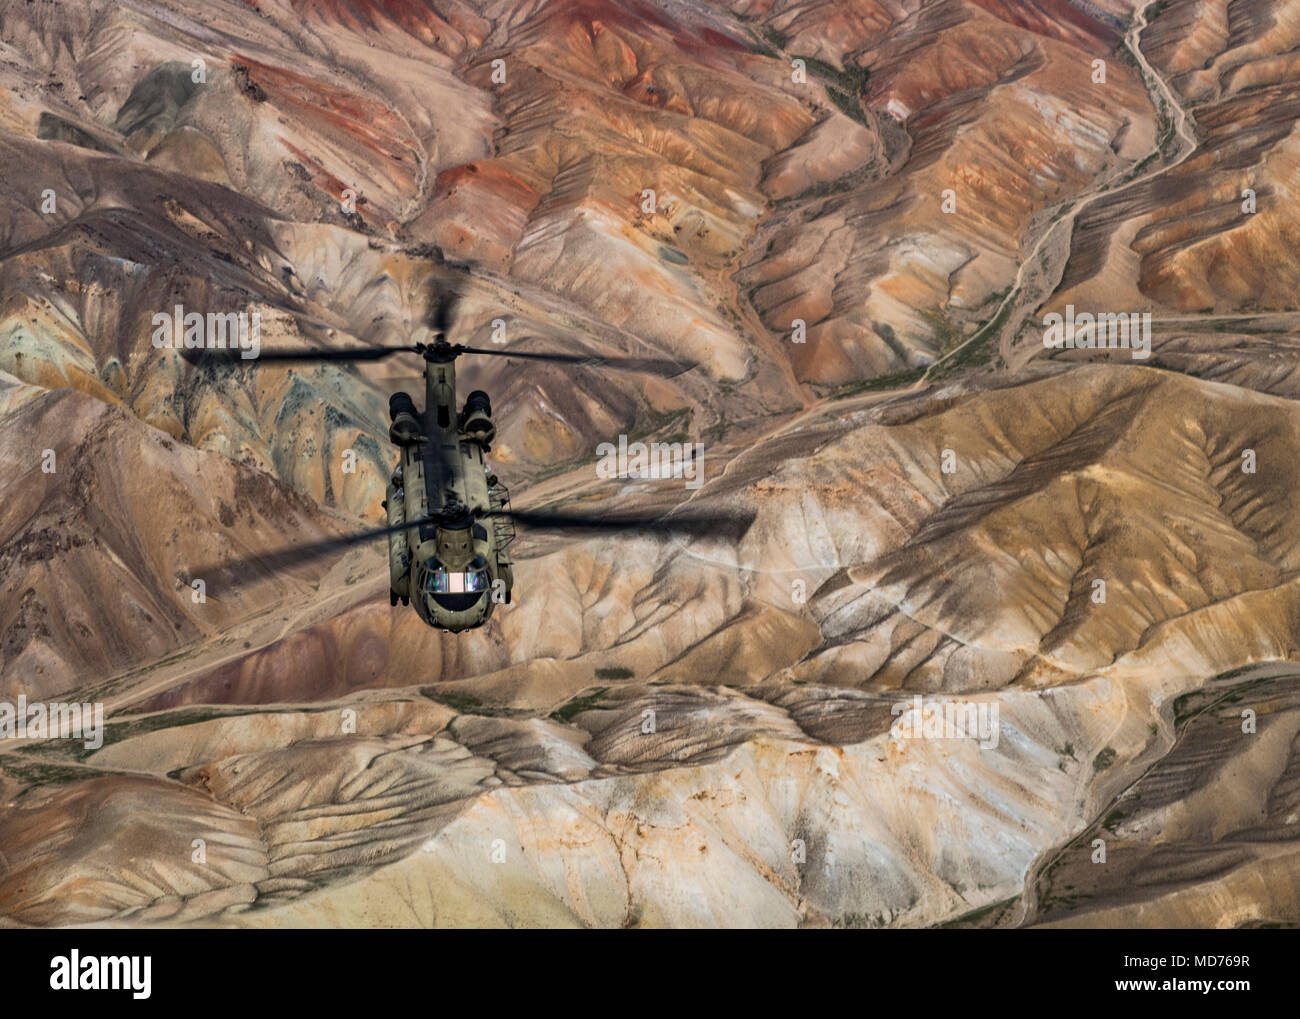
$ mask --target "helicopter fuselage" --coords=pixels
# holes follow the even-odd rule
[[[413,525],[389,534],[390,603],[413,603],[417,613],[427,624],[454,632],[480,626],[489,619],[496,603],[509,603],[513,580],[508,546],[514,535],[513,526],[505,517],[489,515],[508,507],[508,494],[491,473],[485,458],[495,434],[489,398],[482,390],[470,394],[463,409],[457,412],[454,359],[441,360],[431,353],[425,356],[425,412],[419,413],[408,393],[396,393],[390,400],[390,440],[399,448],[399,461],[388,486],[386,504],[389,526],[397,527],[409,520]]]

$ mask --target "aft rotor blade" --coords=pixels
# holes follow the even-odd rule
[[[328,362],[333,361],[354,362],[377,361],[399,353],[418,353],[417,348],[411,345],[398,346],[382,346],[351,348],[262,348],[255,357],[245,358],[239,347],[222,350],[204,350],[201,354],[216,360],[237,363],[282,362]]]
[[[452,313],[459,298],[459,293],[453,289],[449,289],[442,296],[433,309],[430,318],[430,326],[435,334],[445,337],[449,331],[451,322]]]
[[[433,522],[435,518],[427,517],[415,521],[369,529],[358,533],[331,538],[307,544],[287,546],[267,553],[254,554],[224,563],[210,564],[192,571],[192,577],[205,579],[223,571],[234,570],[243,573],[248,567],[260,567],[277,572],[298,565],[308,564],[335,552],[410,528]]]
[[[654,374],[671,378],[685,373],[698,366],[693,363],[672,361],[668,359],[640,358],[583,354],[566,354],[457,346],[457,352],[543,361],[587,367],[606,367],[622,370]]]
[[[612,532],[633,531],[690,536],[713,536],[735,538],[743,534],[753,520],[752,514],[725,513],[675,513],[655,515],[612,514],[599,516],[569,511],[493,510],[481,515],[485,517],[504,517],[524,526],[541,530],[562,531]]]

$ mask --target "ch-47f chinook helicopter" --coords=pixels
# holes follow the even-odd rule
[[[401,354],[416,354],[424,360],[425,406],[422,413],[407,392],[397,392],[389,399],[390,439],[400,456],[387,487],[387,524],[360,533],[247,558],[242,564],[274,568],[311,561],[343,548],[387,535],[389,548],[390,604],[413,604],[419,617],[429,625],[456,632],[484,625],[496,604],[511,602],[514,579],[509,549],[517,524],[549,531],[649,531],[687,536],[715,533],[739,521],[730,515],[673,513],[656,517],[511,510],[508,493],[485,460],[495,435],[490,398],[482,389],[469,393],[462,408],[457,410],[455,359],[466,354],[536,360],[581,366],[603,366],[673,378],[695,366],[672,361],[478,348],[449,343],[445,334],[454,296],[440,303],[432,327],[419,330],[410,345],[330,349],[262,349],[257,358],[240,364],[329,361],[369,362]]]

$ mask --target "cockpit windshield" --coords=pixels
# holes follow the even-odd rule
[[[450,571],[438,562],[432,562],[424,577],[423,591],[439,604],[452,611],[462,611],[477,602],[482,592],[488,590],[489,580],[486,562],[480,557],[475,557],[464,571]]]
[[[453,593],[457,594],[484,591],[488,585],[486,570],[480,570],[465,572],[451,572],[444,569],[437,569],[426,573],[424,592],[438,594]]]

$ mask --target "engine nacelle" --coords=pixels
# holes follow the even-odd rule
[[[390,428],[390,439],[396,446],[409,445],[419,441],[421,433],[418,415],[411,397],[406,392],[397,392],[391,397],[389,403],[391,423]]]
[[[491,417],[491,407],[489,395],[481,390],[475,390],[469,394],[462,412],[460,425],[462,432],[480,444],[486,451],[495,437],[495,427]]]

